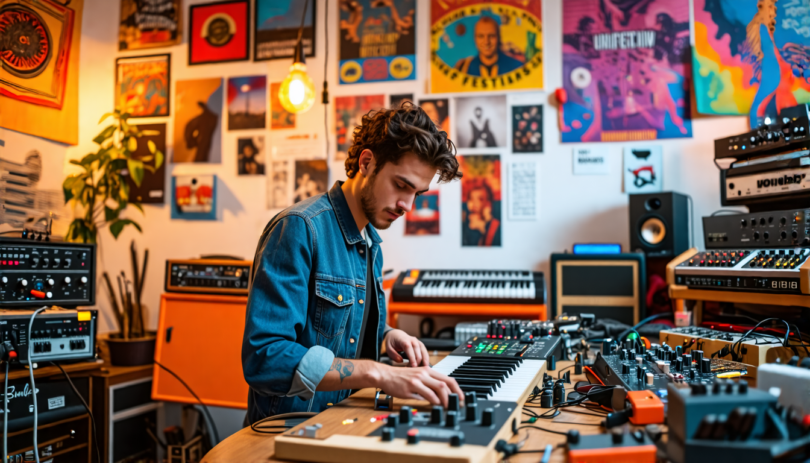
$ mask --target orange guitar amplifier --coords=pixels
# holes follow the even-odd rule
[[[200,398],[205,405],[247,409],[248,386],[244,379],[241,360],[241,350],[245,321],[247,296],[234,296],[163,293],[161,300],[155,356],[155,360],[179,376]],[[194,404],[199,403],[176,378],[156,364],[154,370],[152,396],[154,400]]]

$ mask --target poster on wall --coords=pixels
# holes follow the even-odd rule
[[[78,74],[83,0],[71,1],[69,5],[51,0],[0,0],[0,96],[0,127],[73,145],[78,144]]]
[[[609,155],[607,146],[594,146],[592,147],[578,147],[573,149],[573,175],[609,175]]]
[[[265,149],[263,136],[255,136],[253,137],[237,138],[237,164],[238,175],[265,175]]]
[[[171,55],[167,54],[156,55],[116,58],[115,95],[116,109],[129,113],[131,117],[155,117],[168,116],[170,111],[170,101],[169,94],[171,82],[170,75],[170,65]]]
[[[182,39],[181,14],[182,6],[182,0],[121,0],[120,8],[119,43],[119,50],[131,50],[169,46],[180,43]]]
[[[267,94],[266,76],[248,76],[244,77],[233,77],[228,79],[227,107],[228,111],[228,130],[261,129],[266,128]]]
[[[507,108],[505,95],[490,95],[486,96],[461,97],[455,100],[455,140],[457,148],[480,148],[505,147],[507,140]]]
[[[290,167],[291,160],[272,160],[269,164],[270,171],[267,177],[267,209],[282,209],[292,205],[289,177],[291,172]]]
[[[239,0],[195,5],[191,6],[189,12],[188,65],[241,61],[249,59],[249,27],[250,6],[248,0]]]
[[[315,29],[313,25],[315,21],[317,0],[256,0],[256,9],[254,35],[254,61],[292,58],[297,40],[305,7],[306,5],[306,14],[302,36],[304,50],[306,57],[314,57]]]
[[[296,127],[296,117],[295,113],[288,112],[280,103],[279,95],[279,91],[281,83],[271,83],[270,97],[271,119],[271,129],[287,129]]]
[[[694,0],[694,28],[695,34],[694,67],[695,92],[698,111],[703,114],[720,115],[748,115],[751,128],[761,126],[767,117],[774,119],[782,108],[810,102],[810,2],[806,0]]]
[[[538,181],[537,176],[537,162],[510,162],[508,172],[508,183],[509,193],[508,216],[509,220],[536,220],[537,216],[537,186]]]
[[[415,34],[416,0],[340,0],[339,31],[339,83],[346,84],[391,81],[412,80],[416,78],[416,45]]]
[[[502,213],[501,208],[501,166],[500,155],[467,155],[458,157],[460,168],[464,175],[461,180],[462,194],[462,246],[473,246],[484,247],[501,246]]]
[[[362,117],[373,110],[379,110],[385,107],[385,95],[367,95],[360,96],[336,97],[334,105],[335,109],[335,127],[337,138],[337,147],[335,155],[335,161],[341,161],[346,159],[348,155],[348,151],[352,144],[354,127],[362,125]]]
[[[177,81],[175,89],[176,93],[175,98],[173,152],[172,162],[177,163],[187,162],[204,163],[221,163],[221,135],[220,124],[223,102],[222,78],[210,78],[205,79]]]
[[[293,197],[294,202],[296,203],[327,191],[328,175],[328,168],[325,160],[297,160],[295,163],[295,179]]]
[[[403,103],[407,101],[413,103],[414,103],[414,95],[411,93],[407,94],[395,94],[389,95],[389,108],[398,109]]]
[[[216,220],[216,175],[181,175],[172,177],[172,197],[171,218],[187,220]]]
[[[419,105],[425,112],[439,129],[444,131],[450,133],[449,100],[446,97],[441,99],[425,99],[419,100]]]
[[[567,102],[561,106],[563,125],[561,129],[563,142],[624,141],[692,137],[690,92],[691,82],[691,60],[688,0],[647,0],[642,2],[617,0],[566,0],[563,4],[563,87],[567,94]]]
[[[439,207],[439,190],[429,190],[416,198],[414,202],[414,207],[405,213],[405,236],[430,235],[439,235],[440,212]]]
[[[512,106],[512,151],[515,153],[543,153],[543,105]]]
[[[166,162],[164,161],[154,173],[146,169],[140,186],[137,186],[127,174],[127,182],[130,188],[129,197],[142,204],[165,204]],[[137,124],[138,129],[144,131],[155,132],[154,134],[144,135],[138,139],[137,149],[132,154],[133,159],[140,159],[146,157],[153,157],[147,142],[152,141],[157,149],[165,155],[167,131],[165,122],[155,124]],[[155,168],[155,159],[144,163]]]
[[[541,0],[524,0],[519,2],[512,0],[456,0],[456,1],[431,1],[431,45],[430,88],[432,93],[532,89],[543,89],[542,22],[542,9]]]
[[[623,168],[624,184],[624,191],[629,194],[644,193],[653,193],[663,191],[662,177],[663,169],[662,148],[659,144],[649,146],[633,146],[624,148],[624,164]]]

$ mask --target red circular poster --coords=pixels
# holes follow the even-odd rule
[[[189,65],[245,60],[249,59],[249,1],[242,0],[199,5],[192,5],[190,11],[189,46]]]

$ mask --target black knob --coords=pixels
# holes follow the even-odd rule
[[[389,414],[387,418],[386,425],[386,427],[390,427],[395,428],[398,424],[398,418],[399,418],[397,414]]]
[[[619,444],[623,442],[624,433],[623,433],[622,429],[616,428],[612,433],[611,439],[614,444]]]
[[[414,445],[419,443],[419,430],[416,428],[409,430],[407,436],[407,440],[408,444]]]
[[[621,373],[624,374],[629,374],[630,372],[630,365],[623,363],[621,369]]]
[[[742,227],[746,227],[747,225],[747,221],[746,219],[742,219],[741,221],[741,225]]]
[[[552,371],[556,370],[556,360],[554,355],[550,355],[547,359],[547,369],[548,371]]]
[[[477,403],[477,396],[475,391],[471,392],[469,392],[465,393],[465,406],[466,406],[472,403],[472,404]]]
[[[410,407],[404,406],[400,408],[399,420],[401,424],[410,426],[412,423],[412,412]]]
[[[453,447],[460,447],[464,445],[465,441],[465,436],[463,432],[459,432],[450,437],[450,445]]]
[[[695,380],[696,378],[696,370],[692,369],[690,369],[689,372],[689,376],[690,380]]]
[[[767,232],[764,232],[763,236],[765,240],[768,240],[769,238],[769,232],[765,231]]]
[[[679,345],[680,346],[676,346],[675,351],[677,356],[681,356],[683,351],[683,347]]]
[[[448,411],[446,414],[446,426],[449,427],[454,427],[458,425],[458,416],[456,411]]]
[[[759,240],[760,236],[760,234],[757,230],[757,232],[754,232],[754,238],[755,240]]]
[[[639,366],[636,371],[637,371],[637,380],[639,381],[643,381],[645,377],[646,373],[646,369],[643,367],[641,367]]]
[[[482,417],[482,423],[480,423],[484,426],[492,426],[492,425],[494,421],[494,409],[492,408],[487,408],[483,410]]]
[[[622,349],[619,353],[619,356],[620,360],[626,360],[627,358],[627,351],[626,349]]]
[[[571,444],[575,444],[579,443],[580,439],[580,434],[578,430],[574,429],[567,431],[567,433],[566,438],[568,443]]]
[[[433,406],[431,412],[430,422],[433,424],[441,424],[442,418],[443,408],[440,406]]]
[[[748,391],[748,385],[747,381],[743,380],[740,380],[738,384],[738,392],[741,394],[746,394]]]
[[[713,383],[712,388],[712,393],[714,394],[718,394],[721,392],[722,388],[722,384],[718,381],[717,381]]]
[[[787,235],[786,231],[782,231],[780,234],[781,239],[786,239]]]
[[[696,367],[701,368],[701,365],[703,357],[703,351],[699,350],[694,350],[693,349],[692,354],[694,361],[695,359]]]
[[[795,229],[794,231],[792,231],[791,235],[793,239],[797,239],[798,237],[798,233]]]
[[[478,416],[477,415],[477,403],[474,402],[465,404],[466,418],[467,421],[477,421]]]
[[[780,220],[781,225],[785,225],[787,221],[788,220],[784,217],[783,216]]]
[[[682,356],[684,368],[688,369],[692,367],[692,355],[686,354]]]
[[[382,441],[385,442],[389,442],[393,441],[395,435],[394,428],[386,427],[384,427],[382,431]]]
[[[452,393],[450,394],[449,395],[448,406],[448,410],[453,411],[459,411],[459,398],[457,394],[453,393]]]

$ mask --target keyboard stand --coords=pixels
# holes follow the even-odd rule
[[[545,304],[501,304],[495,303],[473,304],[469,303],[401,302],[395,302],[389,297],[387,308],[389,326],[398,328],[398,316],[402,314],[428,316],[471,316],[489,318],[541,320],[547,320],[547,308]]]

